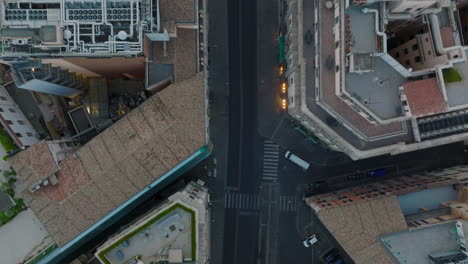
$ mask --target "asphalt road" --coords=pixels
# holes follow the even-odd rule
[[[277,41],[279,29],[279,14],[280,2],[273,0],[208,0],[209,24],[209,46],[210,132],[213,156],[210,162],[210,176],[207,181],[211,191],[212,210],[211,237],[211,263],[257,263],[320,263],[319,258],[329,248],[339,246],[302,200],[303,195],[336,190],[363,184],[364,180],[350,180],[350,175],[363,174],[370,170],[383,167],[388,168],[390,178],[404,173],[417,172],[459,164],[467,160],[461,143],[395,156],[385,156],[354,162],[341,153],[331,151],[322,145],[306,141],[303,135],[289,126],[287,114],[280,109],[280,82],[277,63]],[[286,150],[290,150],[313,164],[306,172],[283,157]],[[304,237],[311,234],[318,234],[319,242],[314,248],[305,248],[302,244]],[[324,181],[326,188],[310,189],[311,184]]]

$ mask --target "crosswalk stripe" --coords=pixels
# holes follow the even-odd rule
[[[225,192],[225,208],[230,209],[242,209],[255,210],[259,209],[259,202],[260,198],[258,194],[252,193],[245,193],[229,192]],[[275,178],[271,177],[273,178],[271,179],[277,179]]]
[[[279,145],[269,140],[265,140],[263,146],[264,153],[263,154],[262,180],[271,181],[275,182],[278,178],[279,156]],[[259,202],[257,197],[257,207]]]

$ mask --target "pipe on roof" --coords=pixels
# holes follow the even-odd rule
[[[157,93],[161,91],[168,86],[172,84],[173,80],[172,81],[172,77],[169,77],[165,79],[146,88],[147,91],[153,94]]]
[[[438,18],[435,14],[431,14],[427,16],[429,21],[433,39],[435,48],[438,54],[445,54],[451,49],[449,48],[444,48],[441,34],[440,30],[440,26]]]
[[[374,13],[375,15],[375,30],[376,34],[382,37],[383,46],[383,50],[382,53],[387,53],[387,35],[385,32],[381,31],[379,31],[379,11],[376,9],[363,8],[362,11],[364,13]]]

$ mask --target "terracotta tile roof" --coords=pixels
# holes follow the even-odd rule
[[[453,31],[450,25],[445,27],[441,27],[440,30],[442,41],[444,48],[446,48],[451,47],[455,45],[455,42],[453,36]]]
[[[171,38],[169,42],[166,43],[165,50],[162,42],[152,42],[148,40],[149,49],[152,49],[152,62],[159,64],[174,64],[174,78],[176,82],[188,79],[195,75],[197,72],[197,49],[196,38],[197,30],[192,29],[177,28],[177,38]]]
[[[195,13],[195,7],[196,1],[192,0],[159,0],[160,12],[160,16],[161,22],[171,21],[180,22],[194,22],[197,17]]]
[[[410,109],[413,116],[419,117],[437,114],[442,113],[447,111],[447,104],[444,99],[442,92],[439,86],[436,77],[428,79],[422,80],[406,83],[403,85]]]
[[[56,186],[47,186],[34,193],[25,190],[22,194],[25,201],[34,212],[57,244],[63,246],[131,197],[205,145],[205,102],[202,73],[186,81],[176,83],[150,98],[113,125],[98,135],[59,164],[61,169],[57,175],[59,182]],[[32,155],[37,153],[35,145],[17,155],[27,161],[31,161],[36,166],[26,166],[17,161],[13,165],[23,179],[38,167],[45,166],[50,160],[37,164]]]
[[[24,183],[27,189],[31,189],[37,184],[43,180],[57,172],[58,172],[59,168],[55,161],[46,141],[41,141],[29,147],[26,151],[22,151],[10,158],[9,161],[11,165],[15,170],[18,174],[18,178]]]
[[[318,213],[318,217],[352,259],[355,263],[364,264],[385,264],[396,263],[394,259],[388,254],[378,239],[379,235],[407,230],[407,226],[397,200],[395,196],[388,196],[382,198],[361,203],[344,206],[323,210]]]

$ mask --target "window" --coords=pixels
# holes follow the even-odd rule
[[[7,124],[13,125],[12,124],[14,123],[10,120],[6,120]]]
[[[395,53],[395,58],[399,58],[400,56],[399,52]]]
[[[0,108],[0,112],[4,112],[3,108]]]
[[[404,49],[404,54],[408,54],[409,52],[407,48]]]
[[[426,40],[424,41],[429,42],[429,39],[427,38],[424,39]]]
[[[65,143],[67,147],[71,147],[72,145],[72,143],[71,142],[67,142]]]
[[[22,137],[22,134],[20,133],[15,133],[17,137]]]
[[[27,132],[26,135],[30,137],[33,137],[33,134],[31,132]]]
[[[18,124],[23,125],[24,125],[24,121],[20,120],[17,120]]]
[[[414,59],[416,63],[420,63],[421,61],[421,57],[420,56],[416,56]]]
[[[424,8],[417,8],[416,11],[420,11]]]
[[[11,113],[15,113],[17,111],[13,110],[15,109],[9,108],[9,110]]]
[[[432,52],[430,50],[427,52],[429,56],[430,54],[431,56]]]
[[[407,66],[410,66],[411,64],[410,60],[406,60],[405,63]]]
[[[0,96],[0,99],[4,101],[8,100],[7,99],[6,97],[2,96]]]
[[[405,12],[408,12],[412,10],[412,8],[407,8],[406,7]]]
[[[412,50],[414,51],[418,50],[418,44],[414,44],[413,46],[412,44]]]

